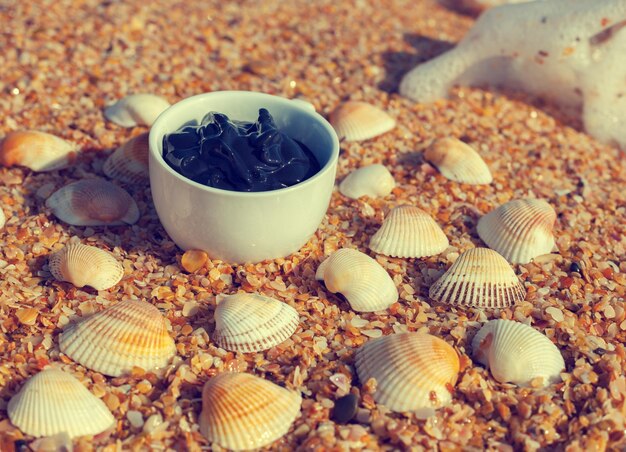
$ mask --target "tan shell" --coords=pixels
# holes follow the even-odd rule
[[[443,231],[427,212],[413,206],[403,205],[395,208],[390,211],[380,228],[371,238],[369,246],[372,251],[389,256],[407,258],[417,258],[435,255],[442,252],[449,246],[449,242]]]
[[[379,108],[364,102],[354,101],[348,101],[338,107],[330,114],[329,121],[336,131],[339,138],[343,138],[347,141],[364,141],[385,133],[393,129],[396,123],[392,117]]]
[[[301,398],[299,393],[285,389],[261,378],[245,373],[221,373],[208,380],[203,389],[202,400],[202,410],[199,420],[200,432],[211,442],[231,450],[244,450],[260,448],[270,444],[285,435],[300,412]]]
[[[138,207],[134,200],[126,191],[110,182],[99,179],[85,179],[65,186],[53,193],[46,202],[46,206],[51,209],[57,218],[69,224],[79,226],[98,226],[132,224],[137,222],[140,215]]]
[[[536,257],[551,252],[555,245],[552,233],[556,217],[554,209],[545,201],[537,199],[522,199],[510,201],[504,204],[480,218],[477,227],[478,235],[488,246],[499,253],[510,262],[524,264],[529,262]]]
[[[151,126],[159,115],[170,106],[170,102],[159,96],[151,94],[133,94],[125,97],[104,109],[104,114],[107,119],[123,127],[133,127],[139,125]]]
[[[215,343],[226,350],[244,352],[257,352],[271,348],[281,343],[290,337],[298,327],[299,319],[297,311],[292,307],[275,299],[257,294],[239,293],[224,298],[217,306],[214,317],[216,325],[213,337]]]
[[[7,167],[18,166],[23,166],[39,172],[50,171],[64,168],[74,161],[77,153],[77,146],[52,134],[30,130],[12,132],[6,135],[0,144],[0,164]]]
[[[4,213],[2,209],[0,207],[0,229],[3,228],[6,222],[6,218]]]
[[[376,379],[376,391],[373,396],[377,402],[394,411],[411,411],[440,408],[450,403],[452,399],[451,392],[457,380],[460,367],[459,357],[454,349],[443,340],[429,334],[411,332],[382,337],[368,341],[356,351],[356,368],[360,382],[364,384],[371,378]]]
[[[13,396],[9,402],[7,410],[8,416],[12,423],[16,426],[25,434],[38,437],[55,435],[61,433],[67,433],[71,438],[87,435],[96,435],[114,426],[115,419],[103,401],[93,395],[71,374],[58,369],[51,368],[42,371],[30,378],[24,385],[18,393]]]
[[[49,259],[49,268],[54,278],[60,281],[67,281],[80,288],[86,285],[98,290],[106,290],[116,285],[121,279],[124,273],[123,266],[108,252],[92,246],[76,243],[67,245],[61,250],[51,255]]]
[[[379,197],[384,197],[390,194],[395,186],[395,180],[389,171],[384,165],[378,164],[374,164],[362,167],[348,174],[339,185],[339,191],[348,198],[357,199],[362,196],[368,196],[372,198]]]
[[[68,326],[59,337],[60,350],[75,361],[92,370],[111,376],[118,376],[129,373],[136,366],[148,371],[165,367],[176,352],[174,340],[169,335],[166,321],[158,309],[146,301],[129,300],[117,303],[82,321]]]
[[[448,179],[458,182],[477,185],[482,184],[490,184],[493,180],[490,170],[484,161],[474,149],[465,143],[455,138],[449,138],[437,139],[424,153],[424,158],[439,169],[442,175]]]
[[[103,171],[107,177],[130,184],[140,184],[148,181],[149,177],[148,168],[148,151],[149,147],[148,142],[149,133],[143,133],[126,142],[112,153],[105,162],[103,167]]]
[[[463,252],[454,263],[430,288],[429,297],[434,300],[455,305],[486,308],[499,308],[506,307],[521,301],[525,298],[526,291],[511,267],[507,261],[495,251],[485,248],[474,248]]]

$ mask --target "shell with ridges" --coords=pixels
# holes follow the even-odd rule
[[[166,321],[157,308],[145,301],[129,301],[118,302],[78,323],[72,324],[65,329],[59,337],[60,350],[75,361],[90,369],[111,376],[119,376],[129,372],[136,366],[148,371],[161,368],[167,365],[176,352],[174,340],[169,335]]]
[[[348,198],[357,199],[362,196],[377,197],[383,197],[389,195],[395,186],[395,181],[392,175],[384,165],[378,164],[374,164],[362,167],[348,174],[339,185],[339,191]]]
[[[566,367],[561,353],[552,341],[542,333],[525,324],[510,320],[493,320],[484,324],[472,341],[472,349],[474,358],[489,368],[494,378],[501,383],[510,382],[520,385],[527,385],[536,378],[542,377],[544,386],[560,381],[560,374]]]
[[[12,132],[6,135],[0,144],[0,164],[7,167],[16,166],[14,165],[27,167],[34,171],[42,172],[55,170],[67,167],[75,158],[77,151],[77,146],[54,135],[42,132],[29,130]]]
[[[67,433],[71,438],[87,435],[96,435],[114,426],[115,420],[103,401],[93,395],[71,374],[55,368],[50,368],[40,372],[27,380],[21,390],[11,398],[7,410],[8,416],[13,424],[26,434],[36,436],[49,436],[61,433]]]
[[[373,138],[389,131],[395,127],[396,122],[392,117],[382,110],[368,103],[356,101],[348,101],[339,106],[330,114],[329,121],[336,131],[339,138],[343,138],[347,141],[361,141]]]
[[[159,96],[151,94],[133,94],[125,97],[105,108],[104,114],[107,119],[123,127],[133,127],[137,125],[142,125],[151,126],[158,116],[166,109],[170,106],[170,102]]]
[[[132,184],[139,184],[145,182],[149,179],[148,166],[148,141],[149,133],[142,133],[128,141],[118,148],[108,157],[103,166],[103,171],[107,177],[127,183]]]
[[[465,143],[455,138],[444,138],[435,141],[424,153],[424,158],[439,169],[442,175],[448,179],[458,182],[477,185],[482,184],[490,184],[493,180],[490,170],[484,161],[474,149]]]
[[[552,234],[554,224],[556,220],[556,213],[550,204],[543,200],[535,199],[521,199],[511,201],[504,204],[480,218],[477,227],[478,234],[488,247],[494,249],[510,262],[524,264],[530,262],[533,258],[551,252],[556,243]]]
[[[217,375],[208,380],[203,389],[202,400],[202,410],[199,420],[200,431],[210,442],[214,442],[225,448],[236,450],[254,449],[266,446],[285,435],[300,412],[301,398],[299,393],[291,391],[258,377],[244,373],[230,373],[226,372]]]
[[[123,266],[108,252],[92,246],[75,243],[67,245],[61,250],[51,255],[49,259],[49,269],[55,279],[72,283],[76,287],[90,286],[97,290],[105,290],[116,285],[121,279],[124,273]]]
[[[395,208],[390,211],[380,228],[371,238],[369,246],[372,251],[389,256],[407,258],[416,258],[430,256],[441,253],[449,246],[449,242],[443,231],[427,212],[413,206],[403,205]]]
[[[377,402],[394,411],[413,411],[431,408],[435,409],[450,403],[452,398],[451,391],[457,380],[460,367],[459,357],[454,349],[443,340],[429,334],[412,332],[392,335],[370,340],[356,351],[356,368],[360,381],[364,384],[371,378],[375,378],[377,383],[374,398]]]
[[[462,253],[454,263],[430,288],[429,297],[434,300],[455,305],[488,308],[499,308],[506,307],[521,301],[525,298],[526,291],[507,261],[495,251],[485,248],[473,248]]]
[[[225,297],[218,305],[214,314],[216,326],[213,335],[214,342],[226,350],[244,352],[255,352],[265,350],[275,346],[289,338],[296,331],[299,321],[298,312],[292,307],[275,299],[257,294],[239,293]]]

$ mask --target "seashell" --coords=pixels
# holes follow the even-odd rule
[[[464,183],[477,185],[482,184],[490,184],[493,180],[490,170],[484,161],[476,151],[470,146],[460,140],[451,137],[437,140],[424,152],[424,158],[436,167],[444,177],[450,180]]]
[[[338,249],[323,263],[324,267],[323,278],[327,289],[333,293],[341,293],[347,300],[353,310],[363,312],[372,312],[386,309],[398,300],[398,291],[393,281],[385,269],[377,262],[365,254],[353,249]]]
[[[97,290],[106,290],[116,285],[121,279],[124,273],[123,267],[110,252],[91,246],[75,243],[67,245],[61,250],[51,255],[49,259],[49,269],[56,280],[69,282],[79,288],[87,285]]]
[[[473,248],[462,253],[453,264],[430,288],[429,297],[434,300],[455,305],[485,308],[499,308],[506,307],[521,301],[525,298],[526,291],[511,267],[507,261],[495,251],[485,248]]]
[[[107,119],[123,127],[133,127],[139,125],[151,126],[159,115],[170,106],[170,103],[162,97],[152,94],[133,94],[125,97],[119,100],[115,103],[105,108],[104,114]]]
[[[460,367],[459,357],[454,349],[445,341],[429,334],[412,332],[386,336],[368,341],[356,351],[356,368],[360,382],[364,384],[371,378],[376,379],[376,391],[373,398],[379,403],[394,411],[413,411],[438,408],[449,404],[453,398],[451,392],[457,380]]]
[[[348,174],[339,185],[339,191],[348,198],[357,199],[362,196],[377,197],[383,197],[389,195],[395,186],[395,181],[390,173],[384,165],[378,164],[374,164],[362,167]]]
[[[4,226],[6,222],[6,218],[4,213],[2,209],[0,207],[0,228],[4,227]]]
[[[547,337],[528,325],[514,321],[513,320],[492,320],[484,324],[472,341],[473,356],[476,360],[489,368],[494,379],[502,383],[510,382],[520,385],[529,385],[531,381],[542,376],[544,386],[560,381],[560,372],[565,369],[565,364],[560,352],[553,342]]]
[[[435,221],[425,211],[413,206],[403,205],[395,208],[390,211],[380,228],[371,238],[369,246],[372,251],[389,256],[407,258],[416,258],[430,256],[441,253],[449,246],[449,242],[443,231]]]
[[[157,308],[145,301],[132,301],[128,300],[117,303],[82,321],[68,326],[59,336],[60,350],[75,361],[92,370],[111,376],[119,376],[129,372],[136,366],[148,371],[164,367],[176,353],[175,341],[169,336],[166,320]]]
[[[244,352],[256,352],[269,349],[281,343],[290,337],[298,327],[299,319],[297,311],[292,307],[275,299],[257,294],[239,293],[224,298],[217,306],[215,313],[215,320],[216,326],[212,337],[215,343],[226,350]]]
[[[495,250],[511,263],[527,263],[537,256],[550,253],[555,244],[552,233],[554,224],[556,220],[556,214],[553,208],[545,201],[537,199],[521,199],[511,201],[504,204],[480,218],[477,227],[478,234],[488,247]]]
[[[7,410],[8,416],[12,423],[20,429],[25,434],[38,437],[55,435],[61,433],[67,433],[71,438],[87,435],[96,435],[114,426],[116,421],[103,401],[91,394],[88,389],[71,374],[55,368],[50,368],[40,372],[29,379],[17,394],[13,396],[9,402]]]
[[[140,215],[138,207],[134,200],[126,191],[110,182],[99,179],[85,179],[65,186],[53,193],[46,202],[46,206],[51,209],[57,218],[69,224],[79,226],[98,226],[132,224],[137,222]]]
[[[209,379],[203,388],[202,401],[202,410],[199,420],[200,431],[210,442],[214,442],[227,449],[238,450],[254,449],[266,446],[285,435],[300,412],[301,398],[299,393],[291,391],[258,377],[244,373],[232,373],[226,372],[217,375]]]
[[[55,170],[67,167],[75,159],[77,152],[77,147],[76,145],[54,135],[37,131],[16,131],[6,135],[0,144],[0,164],[7,167],[18,166],[22,166],[27,167],[34,171],[42,172]]]
[[[103,171],[107,177],[130,184],[138,184],[147,182],[149,178],[148,167],[148,151],[149,147],[148,142],[149,133],[142,133],[128,141],[118,148],[108,157],[103,166]]]
[[[374,106],[364,102],[354,101],[348,101],[336,108],[329,116],[329,121],[336,131],[339,138],[343,138],[347,141],[364,141],[385,133],[393,129],[396,123],[394,119],[384,111]]]

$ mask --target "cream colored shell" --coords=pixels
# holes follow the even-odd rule
[[[70,282],[77,287],[90,286],[97,290],[106,290],[116,285],[121,279],[124,273],[123,266],[108,252],[92,246],[75,243],[67,245],[62,249],[50,256],[48,265],[51,273],[57,280]]]
[[[3,228],[6,222],[6,217],[2,209],[0,207],[0,229]]]
[[[490,170],[484,161],[480,156],[472,147],[461,141],[455,138],[450,138],[437,139],[424,153],[424,158],[438,168],[442,175],[448,179],[458,182],[477,185],[482,184],[490,184],[493,180]]]
[[[147,182],[149,178],[148,167],[148,154],[149,148],[148,141],[149,133],[142,133],[126,142],[112,153],[105,162],[103,166],[103,171],[107,177],[130,184],[138,184]]]
[[[336,131],[339,138],[348,141],[364,141],[385,133],[393,129],[396,124],[395,120],[388,114],[379,108],[364,102],[354,101],[349,101],[340,105],[330,114],[329,121]]]
[[[378,164],[374,164],[362,167],[348,174],[339,185],[339,191],[348,198],[357,199],[362,196],[368,196],[372,198],[379,197],[384,197],[390,194],[395,186],[395,180],[389,171],[384,165]]]
[[[17,165],[27,167],[34,171],[42,172],[55,170],[67,167],[74,160],[77,153],[77,146],[54,135],[42,132],[29,130],[12,132],[6,135],[0,144],[0,165],[8,167]]]
[[[133,94],[125,97],[104,109],[104,114],[107,119],[123,127],[133,127],[139,125],[151,126],[159,115],[170,106],[170,102],[159,96],[151,94]]]

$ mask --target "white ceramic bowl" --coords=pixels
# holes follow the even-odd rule
[[[163,112],[152,125],[149,138],[149,167],[152,196],[160,221],[174,242],[183,249],[203,249],[212,257],[232,263],[256,262],[286,256],[300,249],[316,231],[327,210],[333,189],[339,150],[338,138],[332,126],[307,103],[261,93],[240,91],[219,91],[194,96],[180,101]],[[217,189],[194,182],[175,172],[162,158],[162,143],[164,134],[173,132],[190,120],[200,121],[206,113],[213,111],[223,113],[233,120],[257,121],[259,108],[268,108],[278,127],[291,137],[302,142],[314,153],[322,169],[311,178],[288,188],[264,192],[240,192]]]

